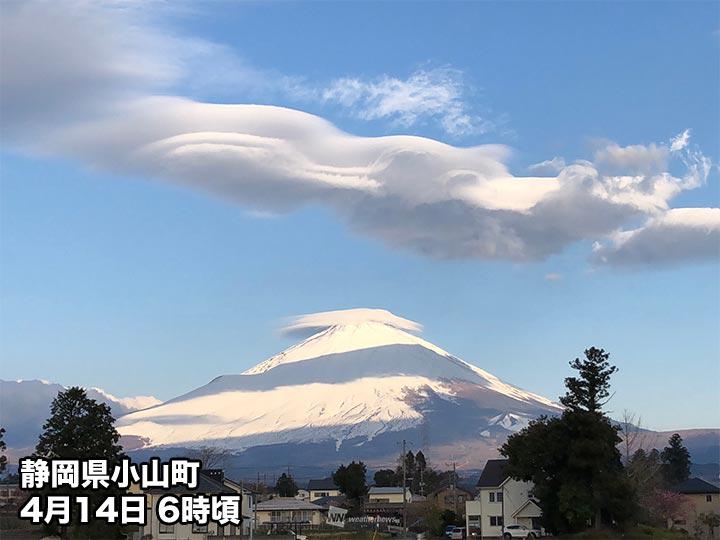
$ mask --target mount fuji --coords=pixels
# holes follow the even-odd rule
[[[381,309],[357,309],[305,315],[294,319],[285,330],[292,334],[311,334],[299,343],[239,374],[219,376],[207,384],[165,403],[119,417],[117,425],[127,449],[163,451],[211,446],[229,449],[246,465],[274,460],[279,463],[300,462],[306,457],[316,464],[361,458],[370,463],[392,461],[397,453],[397,442],[403,438],[432,457],[441,458],[451,455],[470,466],[496,454],[497,448],[509,433],[516,431],[541,414],[558,414],[561,407],[547,398],[516,387],[418,337],[420,325]]]

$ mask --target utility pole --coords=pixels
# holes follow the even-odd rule
[[[406,448],[406,441],[407,440],[403,439],[402,444],[402,455],[403,477],[403,486],[402,484],[403,492],[403,535],[407,537],[407,515],[406,492],[406,477],[407,473],[406,468],[407,461]]]
[[[451,488],[452,488],[452,495],[454,507],[454,512],[457,517],[458,511],[457,505],[456,488],[456,482],[457,478],[456,473],[456,462],[454,461],[452,462],[453,468],[453,472]]]
[[[450,480],[451,494],[453,502],[454,512],[457,516],[458,510],[457,504],[456,487],[457,476],[456,473],[456,462],[453,458],[452,465],[452,475]],[[446,462],[446,466],[450,464]]]

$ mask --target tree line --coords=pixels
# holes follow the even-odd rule
[[[630,446],[626,446],[626,460],[622,462],[620,450],[622,426],[618,425],[602,410],[610,398],[610,379],[618,368],[609,363],[609,354],[602,349],[589,348],[582,359],[577,358],[569,364],[578,374],[565,379],[566,394],[559,399],[565,410],[557,417],[541,416],[519,432],[510,436],[499,452],[508,459],[507,474],[515,479],[534,482],[533,494],[542,510],[541,524],[552,534],[577,532],[590,527],[610,527],[619,531],[640,523],[666,527],[668,520],[678,516],[685,502],[672,488],[690,477],[690,455],[679,434],[674,434],[662,451],[639,448],[630,454]],[[708,523],[714,523],[716,517],[704,516]],[[632,430],[625,429],[625,444]]]

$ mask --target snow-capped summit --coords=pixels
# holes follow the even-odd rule
[[[118,421],[119,431],[126,437],[133,437],[149,447],[187,447],[211,445],[245,451],[260,447],[306,444],[321,445],[330,444],[335,451],[373,452],[402,431],[406,438],[423,433],[422,439],[434,438],[436,444],[445,444],[458,437],[485,438],[517,429],[539,414],[555,413],[559,409],[551,400],[503,382],[493,375],[452,355],[439,347],[419,337],[420,325],[384,310],[355,309],[306,315],[292,319],[284,331],[292,334],[313,331],[311,336],[240,374],[220,376],[203,386],[160,405],[126,415]]]
[[[377,309],[350,309],[346,310],[325,312],[295,317],[288,325],[283,328],[283,332],[291,335],[310,330],[315,332],[308,338],[276,355],[245,371],[243,375],[254,375],[263,373],[279,365],[335,354],[392,345],[419,345],[442,355],[449,355],[445,351],[411,333],[419,332],[422,328],[420,324],[397,316],[385,310]]]

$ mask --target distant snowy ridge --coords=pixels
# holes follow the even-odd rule
[[[357,309],[307,315],[294,319],[288,327],[291,333],[312,328],[316,333],[293,346],[238,375],[219,376],[206,385],[155,407],[129,414],[117,421],[120,434],[137,437],[153,447],[216,445],[238,450],[265,445],[333,441],[337,450],[347,441],[367,445],[381,434],[423,427],[442,411],[456,410],[459,415],[477,416],[476,434],[485,428],[513,431],[538,415],[556,413],[560,409],[551,400],[508,384],[489,373],[456,357],[410,332],[418,332],[422,326],[384,310]],[[473,407],[470,411],[463,412],[462,407]]]
[[[25,380],[21,379],[12,381],[0,379],[0,425],[6,429],[5,440],[9,448],[25,448],[34,446],[41,431],[45,420],[49,417],[51,403],[58,393],[67,389],[65,386],[45,380]],[[140,396],[124,398],[119,398],[99,388],[87,388],[86,392],[89,397],[110,406],[112,413],[116,418],[139,409],[159,404],[161,401],[152,396]]]
[[[153,396],[146,396],[142,395],[122,398],[116,396],[96,387],[92,387],[88,390],[96,393],[103,399],[101,400],[110,404],[115,403],[125,408],[130,412],[147,408],[160,404],[162,401]]]

